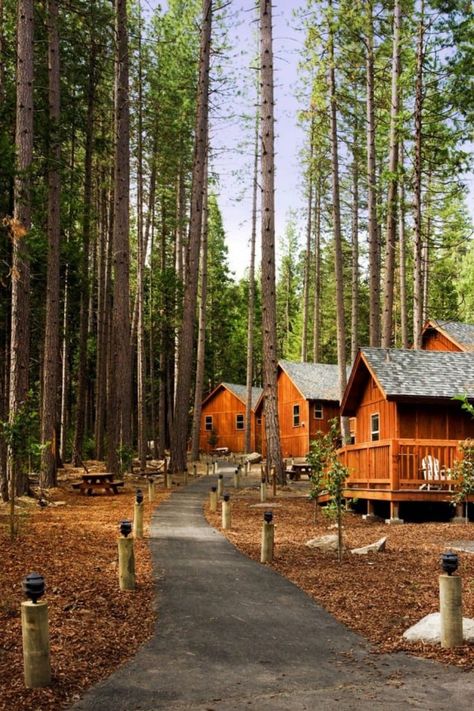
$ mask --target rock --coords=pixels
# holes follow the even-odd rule
[[[262,456],[259,452],[254,452],[247,455],[246,454],[245,460],[251,464],[258,463],[262,461]]]
[[[335,551],[338,549],[338,536],[334,534],[330,534],[318,538],[312,539],[306,542],[306,546],[312,548],[316,548],[324,552]]]
[[[386,545],[387,537],[383,537],[375,542],[362,547],[356,548],[351,550],[351,553],[361,555],[366,555],[370,552],[380,552],[385,550]]]
[[[419,622],[412,626],[403,633],[403,638],[409,641],[420,641],[432,644],[440,644],[440,612],[436,613],[432,613],[422,618]],[[474,642],[474,619],[467,618],[463,617],[463,637],[466,642]]]

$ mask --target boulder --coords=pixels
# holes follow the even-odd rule
[[[351,553],[361,555],[366,555],[371,552],[380,552],[385,550],[386,545],[387,537],[382,537],[375,542],[362,547],[356,548],[351,550]]]
[[[335,551],[338,549],[338,536],[335,534],[329,534],[318,538],[312,539],[306,542],[306,546],[312,548],[316,548],[324,552]]]
[[[412,626],[403,633],[403,638],[409,641],[419,641],[431,644],[440,644],[440,612],[436,613],[432,613],[422,618],[419,622]],[[474,642],[474,620],[472,619],[463,617],[463,636],[465,642]]]

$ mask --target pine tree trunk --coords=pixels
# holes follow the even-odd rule
[[[352,183],[351,227],[351,259],[352,263],[351,286],[351,361],[354,362],[358,350],[359,342],[358,338],[359,320],[359,241],[358,237],[359,227],[359,153],[357,145],[358,139],[358,126],[356,121],[354,127],[352,157],[352,167],[351,171]]]
[[[398,218],[399,261],[400,320],[401,330],[401,342],[402,348],[409,348],[407,304],[406,271],[406,246],[405,223],[405,204],[403,166],[404,159],[403,152],[403,141],[400,141],[399,148],[399,164],[401,171],[401,176],[399,181]]]
[[[203,0],[203,15],[201,38],[198,93],[191,198],[191,206],[189,240],[187,252],[183,307],[183,319],[180,331],[177,376],[176,393],[171,441],[171,470],[175,472],[184,471],[186,467],[186,457],[188,430],[188,414],[191,394],[195,316],[196,307],[202,220],[202,213],[207,142],[210,50],[212,18],[212,0]]]
[[[304,267],[303,298],[302,332],[301,343],[301,358],[302,362],[307,362],[307,356],[308,327],[309,319],[309,304],[311,253],[312,227],[313,207],[313,168],[314,146],[314,117],[312,117],[310,131],[310,147],[307,178],[307,187],[308,193],[307,200],[306,245]]]
[[[366,70],[367,95],[366,99],[367,115],[367,184],[368,218],[369,268],[369,337],[371,346],[380,346],[380,253],[379,234],[377,218],[376,169],[375,126],[374,91],[374,66],[373,9],[372,0],[367,0],[367,30],[366,41],[367,45]]]
[[[255,132],[253,178],[251,231],[248,288],[247,344],[246,383],[246,405],[245,428],[245,452],[250,453],[252,449],[252,435],[251,431],[252,421],[252,403],[254,334],[255,320],[255,263],[257,219],[258,179],[259,155],[259,132],[260,116],[258,108],[257,108],[255,120]],[[259,90],[257,87],[257,107],[259,103]]]
[[[339,379],[340,392],[343,393],[347,383],[346,362],[345,332],[344,293],[343,262],[340,207],[338,142],[336,81],[334,59],[334,42],[333,31],[330,25],[329,32],[328,48],[329,60],[329,78],[330,120],[332,180],[332,212],[334,239],[335,265],[336,295],[337,355],[338,359]],[[342,417],[343,442],[345,440],[344,421]]]
[[[113,365],[112,382],[113,391],[111,401],[108,408],[108,424],[114,419],[108,439],[108,449],[107,458],[110,471],[118,473],[118,450],[122,451],[129,450],[131,446],[131,374],[130,339],[129,274],[129,203],[130,159],[129,72],[127,20],[127,7],[126,0],[116,0],[116,39],[117,43],[115,101],[115,168],[114,183],[115,189],[114,212],[113,249],[114,283],[113,292],[113,351],[111,361]]]
[[[262,245],[261,279],[262,289],[263,368],[263,379],[265,430],[267,446],[267,467],[275,469],[277,481],[285,483],[285,475],[280,446],[276,380],[278,360],[277,349],[275,269],[275,224],[274,187],[274,109],[273,86],[272,10],[271,0],[260,0],[261,77],[261,169],[262,173],[261,196],[262,229],[261,233]]]
[[[22,407],[26,403],[29,383],[30,299],[30,269],[27,245],[31,222],[31,186],[30,169],[33,157],[33,33],[34,13],[33,0],[17,0],[17,69],[16,126],[15,135],[16,157],[16,174],[14,184],[14,214],[11,229],[13,245],[12,270],[10,363],[9,396],[9,423],[13,424]],[[28,478],[26,472],[19,467],[16,453],[9,450],[9,467],[10,495],[28,493]]]
[[[413,202],[414,206],[414,224],[413,309],[413,346],[416,350],[421,348],[421,336],[423,324],[422,314],[423,308],[422,277],[423,266],[422,261],[422,176],[422,132],[423,110],[423,90],[424,38],[424,0],[421,0],[420,16],[416,54],[415,112],[414,117],[415,130],[414,141],[415,145]]]
[[[317,189],[317,193],[315,201],[315,235],[314,258],[314,270],[315,275],[314,290],[313,327],[313,362],[318,363],[321,358],[321,181],[319,178]]]
[[[400,45],[401,17],[401,9],[400,0],[395,0],[394,6],[393,27],[392,76],[390,122],[389,139],[389,158],[388,162],[389,178],[387,201],[385,269],[384,296],[382,334],[382,347],[388,348],[392,345],[393,333],[393,312],[397,226],[398,163],[399,153],[399,142],[397,125],[399,110]]]
[[[199,458],[199,451],[201,420],[202,404],[204,382],[206,331],[207,282],[208,240],[208,176],[207,159],[206,164],[204,180],[204,188],[202,218],[201,257],[201,283],[199,309],[198,338],[196,364],[195,391],[191,443],[191,460],[196,462]]]
[[[49,138],[48,195],[48,249],[45,332],[43,374],[43,391],[41,425],[41,441],[43,445],[40,485],[43,489],[56,486],[56,465],[57,461],[56,450],[56,433],[58,418],[57,390],[59,370],[59,290],[60,268],[60,172],[61,148],[59,134],[60,108],[60,68],[57,0],[48,0],[48,57],[49,79]]]

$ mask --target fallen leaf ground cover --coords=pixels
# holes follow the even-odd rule
[[[80,479],[81,470],[70,469],[61,475],[59,487],[48,492],[49,505],[44,508],[23,502],[19,537],[10,542],[5,505],[0,510],[0,546],[2,551],[0,573],[0,711],[57,711],[70,705],[90,686],[96,683],[133,655],[139,646],[152,635],[154,624],[152,567],[148,543],[146,537],[152,509],[169,495],[158,486],[155,504],[150,504],[147,497],[146,480],[128,476],[123,492],[116,496],[101,495],[83,496],[71,490],[70,481]],[[20,602],[25,599],[21,589],[21,583],[26,574],[34,571],[43,575],[47,585],[44,599],[48,601],[52,674],[52,685],[44,689],[29,690],[24,688],[20,611]],[[132,519],[136,487],[141,484],[145,493],[144,507],[145,539],[135,541],[136,576],[137,587],[134,592],[119,592],[117,541],[119,521],[125,518]]]
[[[267,508],[273,508],[275,528],[275,555],[272,567],[299,587],[340,621],[373,642],[374,651],[387,652],[403,651],[470,669],[474,666],[474,645],[464,645],[453,650],[444,650],[439,646],[408,642],[402,639],[403,632],[426,615],[439,610],[439,591],[440,557],[453,541],[474,540],[474,524],[426,523],[407,523],[389,527],[383,522],[365,522],[358,514],[345,514],[344,519],[344,541],[347,549],[364,546],[384,536],[388,536],[386,552],[360,556],[345,552],[342,563],[338,562],[336,553],[323,553],[305,545],[309,539],[336,532],[330,528],[334,524],[320,512],[315,523],[314,506],[306,497],[292,498],[280,491],[276,499],[269,499]],[[232,512],[232,530],[222,532],[237,548],[254,560],[260,561],[261,532],[264,508],[254,506],[258,501],[257,489],[247,488],[231,492]],[[474,554],[459,552],[460,572],[462,579],[464,616],[474,618]],[[206,502],[205,513],[208,520],[216,529],[221,527],[221,513],[211,513]]]

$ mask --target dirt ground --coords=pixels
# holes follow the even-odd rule
[[[384,522],[365,522],[358,514],[345,514],[344,519],[344,542],[347,550],[372,543],[384,536],[388,538],[385,552],[360,556],[345,552],[342,563],[338,562],[336,553],[323,553],[304,545],[310,539],[336,532],[331,521],[320,511],[315,524],[314,504],[305,497],[294,498],[290,492],[279,492],[276,499],[270,499],[266,508],[252,507],[259,501],[257,488],[237,490],[230,490],[232,506],[232,530],[222,532],[239,549],[253,559],[260,560],[260,546],[263,512],[277,502],[273,510],[275,527],[275,555],[272,567],[293,582],[344,624],[369,639],[374,645],[374,651],[394,652],[403,650],[414,654],[471,669],[474,664],[474,645],[464,645],[454,650],[444,650],[439,646],[408,642],[402,639],[403,632],[426,615],[439,610],[438,581],[441,554],[449,549],[451,541],[474,540],[474,524],[426,523],[408,523],[388,527]],[[458,552],[462,579],[464,616],[474,618],[474,553]],[[217,528],[221,525],[221,513],[211,514],[206,503],[205,513],[209,522]]]
[[[133,655],[138,647],[152,634],[154,622],[152,569],[149,548],[146,538],[152,507],[148,500],[146,479],[126,476],[124,490],[117,496],[82,496],[71,489],[70,481],[79,480],[81,471],[70,468],[60,473],[60,486],[47,492],[50,505],[41,509],[35,501],[21,500],[20,535],[11,543],[9,536],[6,504],[0,507],[0,545],[2,553],[0,571],[0,711],[57,711],[71,704],[88,687],[97,682]],[[20,615],[20,602],[25,599],[21,588],[22,580],[30,571],[44,575],[49,613],[51,657],[53,680],[51,688],[30,690],[24,688]],[[137,587],[135,592],[119,592],[117,549],[118,523],[125,518],[133,519],[133,505],[137,486],[141,486],[145,494],[144,503],[145,539],[135,541],[136,575]],[[161,484],[157,489],[156,505],[169,496]],[[90,469],[105,470],[97,463]]]

